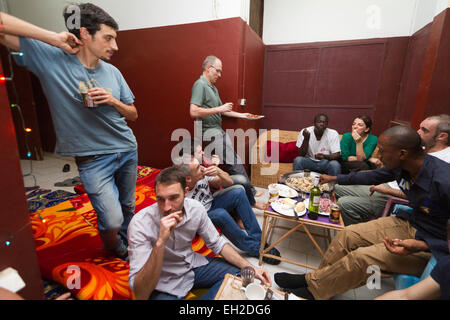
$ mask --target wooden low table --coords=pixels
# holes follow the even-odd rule
[[[294,232],[301,232],[306,233],[316,248],[323,257],[324,253],[313,236],[325,238],[331,243],[331,237],[330,230],[334,230],[335,233],[345,228],[341,214],[339,223],[334,223],[330,222],[328,217],[319,215],[317,220],[310,219],[306,214],[298,218],[286,216],[275,212],[269,204],[268,204],[264,213],[264,217],[262,229],[261,244],[260,251],[259,264],[261,267],[263,257],[273,258],[279,260],[301,266],[315,270],[317,269],[317,267],[309,265],[289,259],[268,254],[271,249]],[[263,249],[271,232],[275,228],[287,230],[282,236],[265,249]],[[322,228],[326,230],[327,235],[312,233],[309,231],[308,226],[313,226]],[[276,220],[283,220],[297,223],[291,228],[276,225]]]
[[[242,287],[242,281],[240,277],[235,276],[231,274],[226,274],[225,278],[214,299],[215,300],[247,300],[244,292],[239,289]],[[284,300],[284,293],[278,290],[271,288],[274,293],[275,299]]]

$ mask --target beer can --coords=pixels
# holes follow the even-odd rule
[[[335,223],[339,223],[340,221],[340,209],[338,205],[334,203],[331,206],[331,210],[329,218],[330,222]]]

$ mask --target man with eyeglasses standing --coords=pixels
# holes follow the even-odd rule
[[[221,60],[214,56],[207,56],[202,65],[202,74],[198,80],[193,85],[190,103],[190,116],[195,119],[200,119],[202,126],[203,141],[211,141],[212,146],[207,149],[211,150],[214,146],[214,149],[219,156],[224,170],[231,175],[243,175],[249,180],[241,159],[235,152],[231,140],[222,128],[222,115],[235,118],[248,119],[251,114],[233,111],[233,102],[228,102],[223,104],[221,100],[217,89],[214,84],[222,75],[222,64]],[[256,191],[252,186],[253,193],[257,196]]]

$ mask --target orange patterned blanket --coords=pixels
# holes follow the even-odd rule
[[[31,214],[32,227],[35,239],[37,254],[42,276],[47,279],[51,279],[68,288],[77,299],[86,300],[115,300],[134,299],[133,295],[128,285],[128,273],[129,267],[128,263],[111,255],[108,251],[104,250],[97,228],[97,216],[86,194],[82,194],[77,197],[49,208],[37,211]],[[154,181],[161,170],[140,166],[138,170],[138,177],[136,191],[136,212],[147,206],[155,203]],[[206,256],[214,256],[213,252],[207,248],[200,237],[196,237],[192,242],[193,250]]]

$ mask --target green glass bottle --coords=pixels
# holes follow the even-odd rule
[[[316,220],[318,217],[319,208],[321,192],[318,186],[319,182],[319,177],[315,177],[315,182],[313,188],[311,188],[310,193],[308,211],[308,217],[311,219]]]

